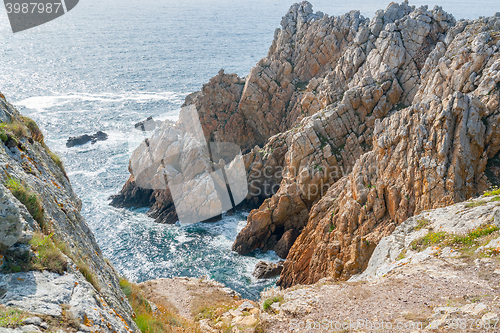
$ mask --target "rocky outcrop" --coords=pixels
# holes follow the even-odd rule
[[[450,247],[444,248],[430,247],[422,252],[415,251],[411,246],[413,242],[427,235],[431,232],[436,232],[465,235],[478,228],[490,225],[500,227],[500,210],[497,199],[489,197],[483,197],[475,199],[438,209],[423,212],[410,218],[396,228],[392,234],[381,239],[369,261],[367,268],[363,273],[352,276],[349,281],[361,281],[378,279],[404,265],[423,261],[431,255],[436,254],[455,258],[460,257],[460,253]],[[479,253],[487,249],[497,249],[498,239],[493,239],[483,246],[477,248],[474,253]]]
[[[376,121],[382,119],[411,103],[420,81],[419,70],[423,67],[422,57],[426,58],[435,44],[445,36],[446,31],[455,23],[454,19],[437,7],[432,11],[411,7],[406,2],[400,5],[393,3],[384,11],[379,11],[371,21],[359,16],[356,11],[332,20],[314,22],[328,32],[320,39],[322,46],[327,47],[332,44],[336,54],[324,71],[319,70],[314,78],[302,73],[303,77],[309,79],[301,104],[301,112],[305,117],[291,130],[283,134],[284,148],[287,152],[282,167],[283,177],[278,191],[256,211],[249,215],[247,227],[241,231],[233,246],[233,250],[244,254],[256,248],[277,250],[286,255],[291,247],[284,247],[285,239],[276,247],[285,234],[290,240],[290,234],[299,235],[307,223],[311,208],[326,192],[331,185],[350,172],[360,156],[372,149],[372,139]],[[346,43],[337,43],[339,27],[349,26],[354,37],[345,37]],[[355,25],[350,25],[352,17],[358,18]],[[301,33],[314,34],[311,29]],[[291,13],[299,7],[294,6],[290,9]]]
[[[425,210],[445,206],[480,194],[491,185],[485,174],[486,163],[499,152],[497,128],[499,90],[497,73],[500,57],[497,35],[500,27],[500,16],[470,22],[460,21],[430,53],[421,72],[421,85],[410,107],[394,112],[376,124],[373,137],[373,150],[361,156],[354,166],[353,171],[330,187],[327,194],[311,209],[308,223],[290,251],[279,284],[285,286],[301,283],[313,283],[326,276],[342,279],[346,279],[366,268],[371,254],[382,237],[391,234],[396,227],[409,217]]]
[[[253,270],[252,275],[259,279],[271,278],[280,274],[283,268],[283,261],[281,261],[275,264],[276,263],[269,263],[264,261],[260,261],[255,267],[254,272]]]
[[[85,134],[80,136],[74,137],[70,137],[67,141],[66,145],[68,148],[73,147],[78,145],[82,145],[86,143],[90,142],[94,144],[98,141],[103,141],[107,140],[108,136],[107,134],[101,131],[99,131],[92,135]]]
[[[267,56],[256,65],[245,79],[220,71],[201,91],[188,96],[185,105],[197,107],[206,142],[236,142],[247,154],[243,157],[249,186],[246,203],[259,208],[250,212],[247,224],[238,235],[232,249],[243,255],[255,249],[274,250],[286,260],[279,284],[286,287],[299,283],[313,283],[326,276],[344,280],[365,269],[376,244],[409,217],[428,209],[446,206],[479,194],[498,180],[499,122],[500,82],[498,61],[500,16],[471,21],[455,19],[438,6],[432,9],[392,3],[369,20],[355,11],[336,17],[313,12],[311,3],[304,1],[292,6],[281,22]],[[129,193],[141,193],[130,183]],[[159,210],[170,205],[168,201],[159,205]]]
[[[56,322],[64,321],[67,315],[75,319],[72,323],[74,330],[109,332],[134,332],[139,330],[133,320],[132,310],[119,286],[119,278],[113,267],[105,261],[91,231],[80,213],[81,202],[74,192],[58,157],[50,151],[43,141],[43,135],[31,119],[24,117],[1,96],[0,101],[0,192],[0,248],[2,271],[0,275],[0,305],[19,309],[36,316],[51,316]],[[59,264],[66,271],[62,274],[47,271],[50,267],[35,266],[35,270],[25,271],[33,260],[48,264]],[[55,244],[52,252],[34,253],[32,242],[34,236],[45,238],[36,245],[41,247]],[[4,139],[7,134],[16,138],[19,147],[6,145]]]

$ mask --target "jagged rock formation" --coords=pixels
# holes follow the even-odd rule
[[[432,246],[422,252],[414,251],[411,246],[412,242],[427,235],[431,232],[444,232],[452,234],[464,235],[479,227],[489,225],[500,227],[500,212],[497,199],[493,198],[480,198],[437,209],[423,212],[410,218],[396,228],[392,234],[381,239],[369,261],[367,269],[360,274],[352,276],[349,281],[358,281],[378,279],[404,265],[421,261],[427,256],[436,253],[442,253],[455,258],[461,255],[450,247],[443,249]],[[478,253],[488,248],[495,249],[499,246],[491,246],[497,244],[499,239],[489,241],[485,246],[479,247],[475,252]],[[404,252],[404,256],[400,255]]]
[[[375,125],[373,140],[374,148],[357,161],[351,173],[336,183],[311,211],[308,223],[290,251],[279,284],[287,287],[297,283],[312,283],[326,276],[344,279],[362,271],[366,266],[373,250],[381,237],[389,234],[408,217],[427,209],[445,206],[481,193],[491,184],[485,175],[486,162],[498,153],[498,114],[499,82],[498,69],[500,65],[499,41],[500,15],[471,22],[460,21],[430,53],[421,72],[421,85],[410,107],[393,113]]]
[[[380,330],[404,332],[424,332],[440,329],[453,329],[471,332],[484,332],[497,323],[500,315],[498,295],[500,276],[498,256],[500,252],[500,235],[498,229],[500,222],[499,196],[490,196],[471,200],[442,208],[426,211],[412,217],[399,225],[393,233],[380,241],[372,255],[368,267],[362,274],[353,276],[349,281],[341,282],[332,277],[326,277],[311,285],[299,285],[289,289],[275,288],[262,292],[260,303],[269,305],[268,311],[261,313],[260,317],[263,327],[272,332],[309,331],[336,331],[340,329],[356,331],[375,331]],[[455,237],[468,240],[463,242],[458,241],[448,245],[421,242],[424,239],[439,241],[439,235],[449,240]],[[460,322],[472,322],[467,328],[459,327]],[[490,234],[478,231],[490,229]],[[416,243],[423,246],[415,248]]]
[[[119,278],[113,267],[105,261],[91,231],[80,214],[81,202],[74,192],[61,164],[43,142],[43,135],[32,120],[22,117],[16,109],[6,101],[2,94],[0,101],[0,266],[0,305],[14,307],[35,315],[53,316],[58,321],[71,317],[78,319],[81,326],[71,328],[77,330],[107,332],[132,332],[139,331],[132,318],[132,310],[119,286]],[[41,234],[46,233],[44,244],[55,241],[64,253],[60,259],[66,271],[63,275],[47,271],[24,271],[13,263],[22,262],[28,262],[33,258],[37,257],[43,260],[42,255],[34,253],[29,243],[35,234]],[[7,137],[15,138],[17,145],[7,146]]]
[[[455,22],[452,16],[445,13],[438,7],[429,13],[425,8],[414,9],[405,3],[400,5],[392,3],[385,11],[379,11],[371,21],[360,16],[356,11],[334,19],[323,16],[321,21],[310,17],[312,28],[300,26],[306,30],[295,32],[299,36],[303,34],[316,36],[316,43],[335,50],[332,60],[323,72],[318,69],[314,78],[301,74],[303,78],[309,80],[305,93],[301,95],[300,111],[305,115],[314,114],[301,120],[297,127],[285,133],[287,154],[283,164],[284,171],[279,190],[273,197],[250,215],[248,225],[238,236],[233,248],[240,253],[246,253],[256,248],[269,249],[279,249],[280,255],[287,256],[289,248],[276,247],[285,234],[288,239],[290,232],[297,236],[306,225],[311,207],[323,196],[331,185],[350,172],[360,156],[372,149],[372,137],[376,121],[408,105],[413,98],[420,82],[419,71],[422,67],[422,63],[439,39],[444,39],[445,33]],[[310,5],[305,2],[291,8],[288,15],[294,17],[303,10],[308,11]],[[346,26],[350,32],[341,38],[337,35]],[[325,31],[320,39],[315,34],[318,29]],[[314,57],[304,62],[314,64]],[[350,24],[355,17],[355,24]]]
[[[232,248],[243,255],[255,249],[274,250],[286,260],[279,284],[286,287],[299,283],[313,283],[326,276],[344,280],[363,270],[378,242],[409,217],[427,209],[440,207],[465,200],[480,193],[499,180],[500,170],[495,163],[500,148],[499,129],[500,76],[499,71],[500,15],[471,21],[455,19],[438,6],[433,9],[393,3],[369,20],[355,11],[336,17],[313,12],[311,3],[304,1],[292,6],[281,22],[267,56],[256,65],[245,79],[221,72],[199,91],[186,98],[186,105],[197,106],[206,141],[234,142],[248,152],[244,157],[249,187],[247,204],[260,206],[249,214],[247,226],[240,232]],[[131,186],[129,191],[142,191]]]

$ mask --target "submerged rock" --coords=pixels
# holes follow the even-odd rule
[[[73,147],[78,145],[82,145],[90,141],[93,145],[94,144],[98,141],[104,141],[108,139],[108,135],[101,131],[99,131],[92,135],[85,134],[77,137],[70,137],[67,141],[66,146],[69,147]]]

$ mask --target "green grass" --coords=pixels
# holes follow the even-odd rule
[[[64,175],[66,175],[65,169],[64,168],[63,163],[59,156],[51,151],[46,147],[47,152],[52,160],[53,160],[56,165],[60,168]]]
[[[35,233],[35,234],[30,242],[32,249],[38,254],[33,258],[31,266],[31,270],[46,270],[60,274],[63,274],[67,269],[67,259],[63,256],[63,252],[60,247],[56,246],[52,238],[53,234],[48,235],[44,235],[40,233]]]
[[[0,123],[0,131],[1,131],[6,134],[8,133],[18,139],[29,136],[28,135],[28,131],[25,125],[17,120],[12,120],[14,121],[8,122]]]
[[[427,227],[430,223],[430,220],[423,218],[425,219],[421,219],[417,220],[417,225],[413,228],[416,230],[420,230]]]
[[[478,201],[472,202],[466,204],[465,207],[469,208],[481,206],[487,203],[486,201],[482,200]]]
[[[90,268],[85,262],[84,260],[77,260],[76,263],[78,268],[80,272],[91,285],[99,292],[101,291],[101,288],[97,279],[95,275]]]
[[[397,261],[405,259],[406,257],[407,250],[405,248],[398,256],[396,260]]]
[[[29,131],[33,140],[38,142],[43,145],[44,145],[44,137],[41,131],[35,121],[30,118],[26,117],[22,117],[23,122]]]
[[[433,245],[442,247],[447,246],[451,246],[462,251],[463,254],[470,254],[474,252],[473,250],[482,244],[483,240],[500,229],[496,225],[487,224],[478,227],[463,235],[458,235],[445,232],[430,232],[425,236],[413,241],[410,246],[414,250],[422,251],[426,248]]]
[[[146,333],[180,332],[198,332],[198,330],[194,324],[181,317],[171,310],[159,304],[157,304],[160,313],[153,313],[151,306],[147,299],[143,295],[139,287],[123,278],[120,278],[120,286],[131,306],[134,312],[134,320],[141,332]]]
[[[1,305],[0,310],[0,327],[13,328],[17,328],[15,327],[21,326],[23,320],[29,317],[29,316],[30,315],[23,311],[13,308],[7,308]]]
[[[500,201],[500,196],[496,196],[490,200],[490,202],[499,201]]]
[[[283,297],[279,296],[277,296],[270,298],[266,299],[263,303],[263,309],[264,311],[268,311],[271,307],[271,305],[277,302],[283,302]]]
[[[413,250],[422,250],[430,246],[439,244],[445,240],[448,234],[445,232],[430,232],[421,238],[414,240],[410,245]]]
[[[494,232],[499,230],[498,226],[492,225],[484,225],[486,226],[481,226],[473,230],[466,235],[456,235],[450,240],[449,244],[458,244],[462,245],[471,246],[477,245],[477,240],[482,237],[492,234]]]
[[[6,182],[5,185],[12,193],[27,209],[34,219],[38,222],[39,226],[43,229],[45,220],[44,213],[44,209],[38,198],[38,196],[27,186],[25,182],[22,182],[15,178],[9,177]]]
[[[61,160],[55,153],[51,152],[44,142],[44,138],[43,134],[39,128],[35,121],[30,118],[26,117],[21,117],[22,121],[16,120],[11,121],[6,123],[0,123],[0,139],[4,142],[8,141],[9,136],[17,142],[22,138],[30,138],[40,143],[54,162],[61,170],[67,179],[67,176],[63,164]],[[24,150],[23,146],[20,147]]]
[[[336,226],[332,223],[331,225],[330,223],[329,231],[330,233],[334,231],[336,228]]]
[[[36,270],[41,271],[45,270],[60,274],[63,274],[67,269],[67,260],[64,256],[62,246],[57,245],[52,238],[52,234],[48,236],[36,231],[29,243],[35,254],[33,257],[28,254],[21,256],[7,252],[4,257],[5,264],[2,270],[6,273],[14,272],[14,273],[23,271],[24,272]]]
[[[7,133],[4,129],[0,129],[0,140],[4,142],[4,143],[7,142],[9,137]]]
[[[490,191],[487,191],[482,195],[486,197],[489,196],[499,195],[500,193],[500,187],[499,189],[495,189]]]

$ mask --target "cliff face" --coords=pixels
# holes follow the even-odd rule
[[[500,16],[471,22],[461,22],[451,30],[429,55],[421,72],[421,85],[410,107],[394,112],[375,125],[372,150],[360,158],[355,164],[352,172],[331,187],[323,198],[311,209],[308,224],[290,251],[279,284],[287,287],[297,283],[312,283],[325,276],[346,279],[364,269],[375,246],[381,237],[389,234],[408,217],[427,209],[445,206],[480,194],[492,184],[485,175],[487,163],[498,153],[499,82],[498,70],[500,65],[499,40]]]
[[[444,39],[448,30],[456,23],[453,17],[445,13],[438,7],[429,12],[424,8],[415,9],[404,3],[400,5],[392,3],[385,11],[379,11],[372,20],[363,19],[356,11],[334,19],[323,16],[322,20],[311,19],[311,26],[298,24],[303,30],[295,32],[299,36],[309,36],[299,40],[315,40],[314,45],[333,50],[332,60],[316,71],[312,79],[308,75],[300,74],[303,79],[308,79],[305,92],[297,91],[300,101],[299,109],[302,116],[295,128],[284,133],[286,156],[281,166],[284,171],[279,190],[256,211],[250,213],[248,225],[238,236],[232,249],[244,254],[256,248],[275,249],[282,256],[286,256],[290,247],[281,246],[301,232],[307,223],[311,208],[326,192],[330,186],[351,172],[357,160],[365,153],[372,150],[375,123],[380,120],[412,103],[421,81],[420,72],[427,57],[439,41]],[[314,50],[298,58],[306,57],[301,63],[314,64],[315,47],[307,43],[295,45],[299,53],[303,50]],[[288,17],[294,17],[311,6],[305,2],[291,8]],[[280,43],[287,30],[286,23],[279,32],[271,50]],[[350,32],[339,36],[339,31],[347,27]],[[356,18],[356,24],[351,24],[352,18]],[[292,120],[293,111],[287,119]],[[317,36],[317,30],[324,32]]]
[[[372,255],[367,269],[360,275],[353,276],[349,281],[341,282],[332,277],[326,277],[311,285],[300,285],[289,289],[275,288],[264,291],[261,295],[261,304],[271,304],[268,311],[261,313],[260,320],[265,329],[272,332],[309,331],[336,331],[340,329],[358,331],[424,332],[428,331],[454,329],[470,332],[483,332],[498,322],[499,314],[498,285],[500,281],[499,269],[500,235],[498,228],[500,222],[499,195],[490,195],[449,206],[423,212],[410,218],[398,226],[390,236],[382,238]],[[468,328],[458,328],[460,322],[474,322]]]
[[[100,332],[134,332],[138,329],[132,319],[132,310],[120,288],[117,274],[112,266],[105,261],[92,233],[80,213],[81,202],[73,191],[71,185],[57,156],[51,153],[43,141],[43,135],[32,120],[24,117],[0,95],[0,245],[2,270],[0,274],[0,304],[18,309],[45,319],[52,318],[64,328],[70,330],[96,330]],[[54,330],[58,328],[51,323],[48,328]]]
[[[498,176],[500,76],[499,72],[500,15],[471,21],[458,21],[437,6],[433,9],[393,3],[370,19],[363,18],[356,10],[337,17],[313,12],[311,4],[305,1],[292,6],[281,22],[267,56],[256,65],[245,79],[219,72],[202,90],[187,97],[185,106],[196,106],[207,141],[234,142],[247,152],[244,158],[249,188],[247,203],[260,206],[249,214],[247,225],[237,237],[232,249],[244,255],[255,249],[274,250],[286,260],[279,284],[289,286],[299,283],[313,283],[326,276],[344,280],[363,270],[380,239],[389,234],[404,220],[424,210],[453,204],[479,194],[491,185],[498,185]],[[170,212],[174,209],[167,189],[160,192],[166,200],[147,203],[154,211],[159,207]],[[130,202],[143,203],[143,198],[130,195],[142,191],[136,186],[130,186],[118,196],[119,200],[133,198]]]

